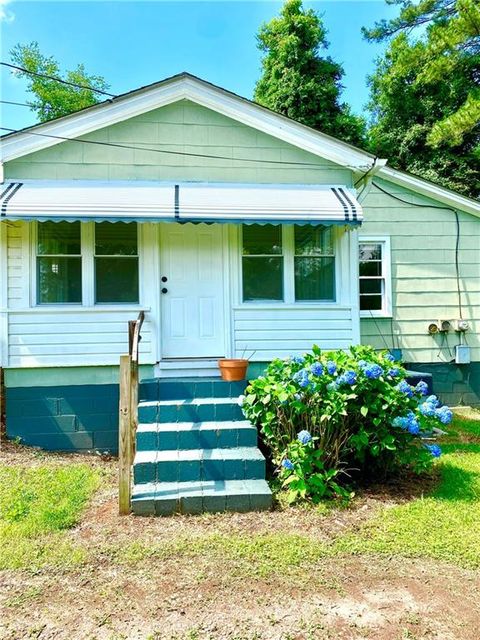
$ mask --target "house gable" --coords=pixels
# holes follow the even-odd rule
[[[183,72],[179,75],[119,96],[115,98],[64,117],[29,128],[2,138],[2,160],[6,162],[32,152],[58,144],[56,136],[69,138],[82,136],[112,124],[118,123],[161,107],[185,99],[207,108],[298,147],[343,166],[350,167],[360,172],[369,168],[373,161],[373,156],[337,139],[307,127],[244,98]]]
[[[353,181],[351,170],[224,115],[188,100],[184,99],[83,135],[82,139],[94,144],[65,141],[6,162],[4,170],[6,179],[63,179],[215,181],[224,182],[341,184],[351,186]],[[126,145],[122,147],[107,146],[102,143]]]

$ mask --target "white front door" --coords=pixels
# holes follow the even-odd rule
[[[224,323],[224,298],[222,229],[220,225],[166,223],[161,226],[161,283],[161,341],[163,358],[190,358],[221,357],[225,356]]]

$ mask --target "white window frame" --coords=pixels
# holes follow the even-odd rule
[[[242,266],[243,252],[243,225],[240,225],[239,236],[239,273],[240,283],[239,292],[241,305],[252,306],[276,306],[293,305],[297,307],[312,306],[330,306],[339,305],[341,300],[341,276],[342,252],[340,244],[340,232],[337,226],[333,226],[333,242],[334,250],[333,254],[335,267],[334,278],[334,300],[295,300],[295,269],[294,265],[295,251],[294,224],[282,224],[282,254],[278,254],[278,257],[283,257],[283,300],[258,300],[244,301],[243,296],[243,270]]]
[[[360,310],[360,318],[366,318],[373,317],[388,318],[392,317],[392,287],[391,264],[391,247],[390,236],[359,235],[358,240],[359,248],[361,244],[377,244],[381,245],[382,255],[382,277],[384,281],[384,289],[382,293],[382,308],[378,310]],[[359,309],[360,307],[360,284],[359,286]],[[359,283],[362,278],[359,273]],[[360,258],[357,262],[360,263]]]
[[[143,260],[143,235],[140,223],[137,223],[137,253],[139,264],[138,270],[139,284],[139,301],[134,303],[119,302],[115,303],[95,303],[95,267],[94,263],[95,253],[95,222],[81,222],[81,246],[82,274],[82,303],[39,303],[37,297],[37,258],[38,220],[31,225],[30,242],[30,271],[31,275],[30,298],[30,306],[40,309],[56,309],[83,308],[87,307],[93,309],[142,309],[143,290],[141,277]]]

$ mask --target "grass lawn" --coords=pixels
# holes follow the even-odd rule
[[[75,525],[93,492],[99,487],[100,474],[87,464],[57,465],[48,463],[31,468],[0,465],[0,569],[17,568],[34,568],[45,564],[62,566],[81,562],[85,556],[84,550],[72,543],[68,536],[61,533]]]
[[[118,517],[115,498],[116,461],[38,453],[11,446],[0,457],[0,638],[12,640],[19,638],[158,639],[301,640],[363,638],[383,640],[428,639],[478,640],[480,589],[480,412],[459,412],[442,446],[445,453],[436,466],[436,472],[425,482],[406,481],[398,485],[374,487],[357,496],[349,507],[293,508],[258,514],[225,514],[163,518]]]

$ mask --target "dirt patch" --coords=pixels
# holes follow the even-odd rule
[[[284,581],[224,579],[226,569],[221,563],[214,567],[191,566],[187,563],[157,562],[131,568],[102,567],[62,574],[23,575],[6,573],[0,584],[2,606],[0,626],[0,637],[10,640],[22,638],[69,639],[184,639],[273,640],[353,639],[398,640],[402,638],[478,640],[480,580],[479,575],[436,564],[374,558],[368,559],[342,558],[328,561],[306,573],[304,585],[291,588]]]

